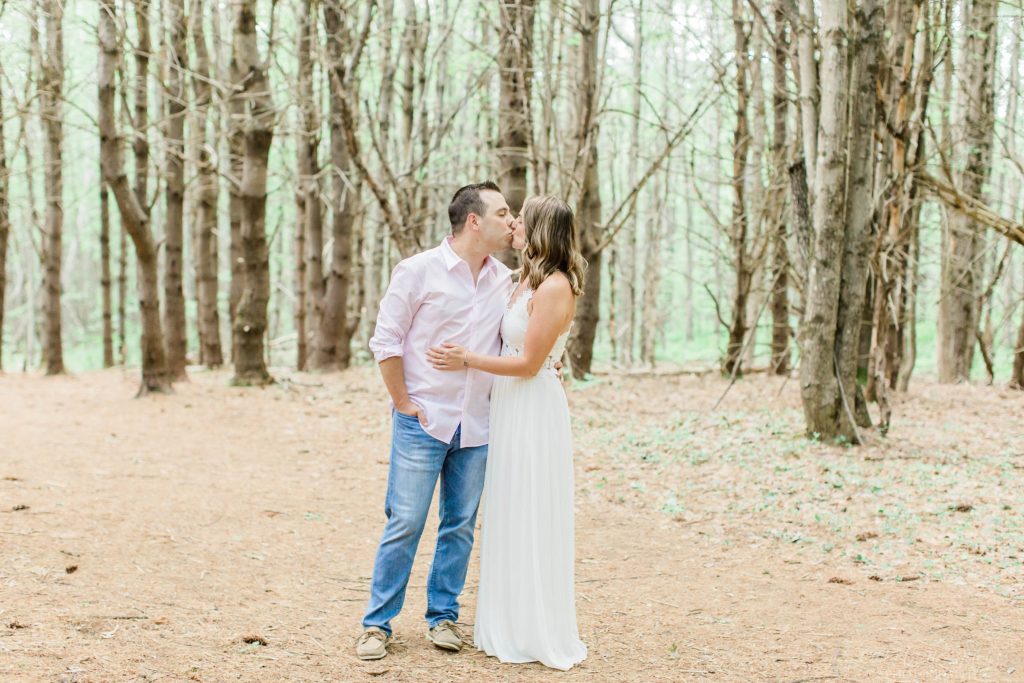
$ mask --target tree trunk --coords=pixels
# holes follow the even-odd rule
[[[229,180],[228,184],[229,250],[230,273],[228,310],[231,333],[231,362],[237,364],[240,339],[237,333],[238,310],[244,288],[246,267],[242,234],[244,204],[242,185],[246,147],[244,123],[246,119],[246,101],[243,82],[245,76],[236,60],[231,57],[227,77],[232,85],[227,96],[227,136]],[[222,35],[216,35],[215,42],[223,39]]]
[[[772,279],[771,304],[772,316],[771,371],[775,374],[783,376],[788,375],[790,368],[789,342],[791,334],[789,319],[789,256],[786,241],[785,200],[788,97],[786,81],[787,39],[787,26],[784,0],[774,0],[774,20],[775,38],[774,47],[772,111],[773,123],[772,146],[772,178],[767,215],[774,224],[770,226],[772,245]]]
[[[812,218],[814,234],[806,286],[804,319],[800,331],[801,358],[800,373],[801,392],[808,433],[826,439],[841,435],[852,440],[854,435],[837,402],[840,386],[836,380],[836,330],[841,287],[846,214],[845,190],[847,158],[848,22],[846,2],[842,0],[824,0],[821,4],[821,70],[830,76],[822,81],[818,130],[818,156],[815,175]]]
[[[9,179],[4,132],[4,116],[3,109],[4,87],[4,71],[0,64],[0,372],[3,372],[3,352],[6,276],[7,247],[10,229],[9,214]]]
[[[963,169],[958,175],[957,184],[962,194],[980,198],[991,170],[992,142],[994,127],[994,68],[996,37],[996,15],[998,0],[970,0],[965,3],[966,23],[963,74],[958,80],[961,88],[958,109],[961,113],[964,139],[962,144],[966,157]],[[951,383],[969,380],[973,354],[978,313],[976,306],[980,285],[980,276],[978,264],[982,241],[981,231],[972,219],[960,212],[953,212],[949,217],[949,233],[941,255],[945,263],[939,310],[939,341],[938,373],[940,382]]]
[[[569,355],[574,376],[581,380],[592,372],[593,348],[599,321],[602,254],[599,248],[601,240],[601,203],[598,173],[597,120],[597,45],[600,22],[599,0],[582,0],[578,27],[580,32],[575,144],[582,164],[582,175],[576,214],[582,254],[588,265],[585,281],[585,295],[577,302],[576,321],[569,343]]]
[[[62,110],[64,61],[63,50],[63,22],[64,4],[59,0],[46,0],[44,7],[46,44],[40,86],[40,112],[45,132],[44,159],[44,179],[46,199],[44,262],[45,316],[45,355],[47,376],[64,373],[62,337],[61,292],[62,253],[62,238],[64,218],[63,191],[63,117]]]
[[[233,327],[237,346],[233,383],[237,385],[263,385],[273,381],[266,367],[264,338],[267,328],[267,313],[270,291],[269,262],[265,225],[267,190],[267,164],[274,131],[275,115],[266,64],[259,55],[256,31],[256,0],[241,0],[237,7],[232,59],[232,72],[240,77],[232,83],[239,93],[245,118],[244,145],[245,152],[239,194],[241,205],[241,245],[244,264],[243,283]]]
[[[532,77],[532,59],[535,0],[498,0],[500,35],[498,54],[498,65],[500,80],[497,152],[499,172],[498,182],[512,211],[518,213],[527,195],[527,171],[529,167],[529,154],[532,147],[532,124],[530,106]],[[515,265],[519,261],[514,250],[499,257],[508,264]]]
[[[127,308],[128,266],[128,235],[122,223],[119,230],[118,273],[118,286],[117,303],[118,313],[117,352],[119,365],[125,366],[127,362],[126,312]]]
[[[807,184],[808,195],[813,198],[815,189],[813,173],[818,157],[817,145],[819,96],[817,63],[814,58],[815,48],[815,19],[814,0],[799,0],[799,10],[796,29],[798,44],[797,54],[798,58],[799,94],[803,155],[806,167],[810,170],[807,175]]]
[[[315,334],[313,353],[310,362],[312,370],[327,371],[349,367],[351,339],[348,321],[349,292],[352,278],[353,229],[357,212],[358,196],[352,178],[350,158],[343,129],[342,98],[348,98],[350,107],[354,108],[356,86],[350,82],[351,74],[346,58],[352,47],[350,32],[339,0],[324,0],[324,18],[330,75],[332,177],[334,193],[332,200],[332,258],[324,299],[323,315]]]
[[[732,215],[729,238],[733,254],[733,264],[736,278],[732,305],[732,315],[726,353],[722,368],[724,374],[741,376],[742,351],[748,330],[747,304],[753,279],[754,264],[750,263],[747,244],[749,227],[745,194],[746,186],[747,160],[750,144],[750,135],[748,127],[748,102],[750,90],[748,79],[749,62],[748,53],[749,36],[743,11],[744,5],[740,0],[733,0],[733,12],[732,19],[734,28],[736,73],[735,77],[736,103],[736,122],[733,138],[733,149],[732,186],[733,194]]]
[[[139,296],[142,330],[142,382],[139,395],[149,392],[169,392],[171,386],[166,364],[159,308],[159,293],[156,246],[150,227],[148,214],[137,193],[132,190],[124,169],[123,140],[115,120],[114,110],[116,65],[119,57],[115,26],[116,8],[113,0],[100,0],[98,34],[100,50],[98,68],[99,94],[98,125],[100,133],[101,161],[104,177],[118,205],[123,229],[132,237],[139,263]],[[145,11],[141,1],[136,4],[136,12]],[[138,77],[144,81],[147,73],[143,71]]]
[[[870,427],[870,419],[858,380],[862,323],[869,268],[869,249],[873,219],[873,163],[876,147],[874,135],[877,111],[875,95],[885,15],[880,0],[865,0],[855,13],[856,33],[850,78],[852,98],[850,105],[849,164],[845,213],[845,234],[842,257],[842,275],[838,304],[835,355],[837,362],[836,370],[839,380],[839,395],[836,400],[839,417],[840,433],[849,438],[856,438],[855,424],[861,427]]]
[[[662,316],[658,309],[657,295],[661,279],[661,260],[662,242],[666,226],[671,224],[671,213],[669,209],[668,189],[671,176],[671,164],[667,162],[663,175],[656,180],[652,193],[657,199],[648,223],[646,234],[644,264],[644,276],[642,292],[642,303],[639,330],[640,362],[652,370],[656,364],[656,342],[662,326]]]
[[[322,241],[322,212],[320,203],[318,150],[320,137],[320,124],[315,103],[313,83],[314,75],[312,50],[316,11],[312,0],[303,0],[298,18],[299,30],[298,63],[298,134],[297,146],[298,184],[296,199],[295,285],[296,289],[295,320],[297,339],[297,369],[306,368],[308,353],[308,329],[315,329],[319,322],[323,292],[323,280],[321,263]]]
[[[390,244],[390,229],[379,206],[373,205],[364,223],[366,231],[366,265],[364,269],[366,312],[362,319],[363,330],[360,336],[364,349],[376,326],[383,275],[386,271],[384,266],[385,252]],[[392,37],[394,18],[394,0],[383,0],[380,4],[380,18],[379,33],[382,37],[378,61],[382,77],[380,102],[378,106],[379,136],[381,148],[388,155],[391,151],[392,108],[394,96],[396,66]]]
[[[633,365],[638,334],[638,316],[640,303],[639,290],[639,271],[641,220],[639,214],[639,203],[636,197],[631,202],[629,227],[622,236],[622,248],[615,260],[621,263],[621,306],[618,312],[623,320],[622,340],[617,360],[627,368]],[[634,35],[631,47],[632,61],[631,115],[629,137],[630,145],[627,163],[627,186],[632,187],[638,181],[638,165],[640,154],[640,123],[643,98],[643,0],[639,0],[634,8]],[[609,301],[617,299],[614,289],[610,294]],[[609,268],[614,268],[610,261]]]
[[[1013,350],[1013,364],[1010,385],[1013,388],[1024,390],[1024,311],[1022,311],[1020,324],[1018,330],[1015,346]]]
[[[103,368],[111,368],[114,364],[113,323],[111,286],[112,282],[111,267],[109,195],[106,183],[102,178],[102,169],[101,167],[100,192],[100,231],[101,267],[102,330],[103,344]]]
[[[207,368],[218,368],[224,363],[219,316],[218,211],[219,177],[211,153],[215,146],[208,138],[207,129],[212,99],[211,72],[207,43],[203,27],[204,13],[203,0],[193,0],[191,15],[193,19],[193,41],[196,59],[192,81],[195,98],[195,124],[198,129],[199,150],[196,158],[197,184],[196,238],[194,252],[197,286],[199,336],[202,346],[202,361]]]
[[[187,66],[187,33],[185,19],[184,0],[168,0],[167,6],[170,42],[165,47],[168,58],[166,85],[167,117],[164,128],[166,151],[164,158],[166,191],[164,250],[164,323],[168,370],[173,381],[186,379],[187,330],[183,286],[184,206],[185,117],[186,111],[185,70]]]

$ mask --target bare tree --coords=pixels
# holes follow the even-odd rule
[[[905,0],[890,6],[892,14],[886,22],[892,29],[885,64],[889,67],[881,72],[879,90],[882,94],[882,144],[878,155],[875,186],[881,202],[877,209],[880,224],[876,239],[874,259],[874,279],[871,354],[866,392],[868,400],[876,400],[881,408],[883,429],[888,427],[890,411],[887,390],[897,388],[899,373],[903,367],[907,382],[912,367],[903,362],[910,337],[909,309],[916,286],[914,279],[913,251],[919,229],[916,170],[924,150],[923,137],[932,69],[931,36],[922,0]]]
[[[964,68],[960,83],[958,111],[962,114],[964,165],[955,182],[962,193],[981,199],[983,189],[991,171],[992,141],[994,126],[994,67],[997,25],[996,20],[998,0],[966,0],[964,4],[965,22]],[[969,379],[973,355],[978,313],[976,305],[981,288],[979,265],[983,236],[974,221],[963,212],[955,212],[949,219],[949,228],[943,249],[944,268],[939,311],[939,380],[943,382],[965,381]]]
[[[269,266],[265,225],[267,190],[267,164],[274,133],[275,113],[267,74],[268,64],[260,57],[256,32],[256,0],[241,0],[236,8],[232,60],[232,85],[244,119],[244,155],[238,193],[241,203],[241,238],[243,266],[243,284],[233,325],[236,350],[233,383],[241,385],[259,385],[274,381],[267,370],[264,352],[264,336],[267,329],[267,310],[270,293]]]
[[[766,211],[767,219],[772,222],[769,226],[772,252],[771,274],[773,285],[770,296],[772,316],[771,371],[779,375],[788,375],[790,366],[789,279],[790,264],[785,215],[786,164],[788,101],[786,74],[788,44],[785,0],[773,0],[774,54],[772,64],[773,82],[772,105],[772,118],[773,124],[771,148],[772,154],[771,184]]]
[[[0,64],[0,372],[3,372],[3,346],[5,305],[7,261],[7,248],[10,229],[9,210],[9,171],[7,163],[5,139],[4,134],[4,114],[3,110],[4,96],[4,71]],[[0,17],[2,17],[2,7],[0,7]]]
[[[44,148],[46,209],[44,259],[45,317],[45,349],[46,371],[48,375],[64,373],[61,308],[62,240],[64,217],[63,188],[63,98],[64,76],[63,20],[64,8],[62,0],[46,0],[44,6],[46,43],[40,82],[40,112],[46,137]]]
[[[734,84],[736,95],[735,124],[732,147],[733,164],[732,169],[732,188],[733,192],[732,217],[728,235],[733,258],[735,285],[733,292],[732,315],[726,352],[722,368],[724,374],[741,375],[742,353],[748,331],[747,309],[756,263],[751,247],[753,239],[746,198],[747,168],[751,137],[749,129],[748,108],[751,87],[749,78],[750,64],[749,51],[750,33],[749,24],[745,16],[745,3],[740,0],[732,0],[732,18],[735,40],[735,65],[736,71]]]
[[[593,347],[599,320],[602,256],[601,200],[598,171],[597,121],[598,91],[597,50],[601,14],[598,0],[581,0],[577,28],[579,34],[577,87],[576,92],[576,127],[573,143],[578,152],[575,158],[580,179],[576,215],[582,254],[588,265],[585,281],[585,293],[577,305],[576,320],[569,344],[569,354],[573,374],[580,379],[591,373],[593,357]]]
[[[344,368],[350,364],[352,327],[349,322],[349,299],[353,276],[353,236],[358,210],[359,197],[348,146],[345,115],[354,110],[358,88],[354,78],[367,39],[371,18],[370,10],[366,11],[361,27],[353,27],[347,23],[339,0],[323,0],[325,33],[329,63],[331,114],[331,173],[333,181],[332,214],[332,259],[327,281],[322,317],[314,339],[314,347],[310,362],[312,368],[323,371]]]
[[[195,59],[191,79],[194,96],[193,137],[197,142],[195,165],[197,175],[195,244],[193,249],[197,284],[196,291],[198,303],[198,325],[202,362],[209,368],[220,367],[224,362],[221,340],[218,300],[219,287],[218,244],[217,240],[219,180],[212,151],[216,146],[208,136],[213,90],[209,53],[204,27],[204,0],[193,0],[190,12]]]
[[[99,96],[98,126],[100,131],[101,161],[104,177],[117,202],[124,230],[131,236],[138,260],[139,303],[142,321],[142,382],[139,393],[170,391],[171,385],[166,363],[159,307],[159,291],[156,247],[151,228],[148,208],[140,198],[146,196],[132,190],[124,169],[123,140],[114,114],[115,92],[115,75],[120,54],[117,46],[116,29],[116,8],[113,0],[100,0],[98,29],[99,47],[99,64],[98,68]],[[143,16],[149,6],[142,0],[136,0],[135,11]],[[145,82],[148,71],[144,69],[137,77]],[[142,86],[143,100],[141,108],[144,113],[146,88]],[[136,101],[136,112],[140,112],[140,103]],[[148,24],[143,23],[148,33]]]
[[[317,12],[316,3],[312,0],[304,0],[299,6],[298,24],[299,28],[297,87],[298,122],[297,161],[298,173],[296,197],[296,272],[295,276],[296,298],[295,308],[297,343],[297,368],[306,368],[309,331],[319,327],[323,304],[324,282],[322,267],[323,235],[323,215],[320,192],[319,165],[320,121],[314,93],[314,40]]]
[[[165,151],[164,159],[166,192],[165,197],[164,274],[164,320],[168,370],[173,381],[186,379],[186,356],[187,348],[185,303],[183,290],[185,126],[186,104],[185,70],[187,66],[187,27],[185,17],[184,0],[168,0],[166,6],[169,40],[165,47],[168,61],[165,77],[166,120],[164,125]]]
[[[498,66],[500,78],[497,154],[499,163],[498,182],[512,210],[518,213],[527,194],[527,173],[529,166],[529,152],[532,146],[532,121],[530,108],[533,74],[532,62],[535,0],[499,0],[499,23]]]
[[[103,349],[103,367],[108,368],[114,366],[113,320],[112,303],[112,287],[110,231],[109,193],[106,183],[103,179],[101,167],[100,192],[100,221],[101,273],[102,325]]]
[[[865,0],[856,12],[857,30],[852,63],[848,68],[851,36],[846,2],[839,0],[824,0],[821,5],[821,70],[830,77],[822,80],[817,142],[818,155],[813,205],[813,236],[807,280],[804,316],[799,335],[802,354],[800,370],[801,393],[808,433],[827,438],[841,437],[855,444],[861,441],[855,416],[857,352],[867,264],[865,254],[870,224],[864,213],[852,203],[864,199],[874,117],[874,97],[864,95],[873,91],[882,27],[882,11],[878,0]],[[852,108],[847,96],[853,92]]]

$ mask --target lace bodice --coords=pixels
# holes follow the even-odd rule
[[[507,307],[501,323],[502,351],[501,356],[522,356],[529,319],[528,302],[533,297],[534,290],[527,288],[513,301]],[[569,330],[558,336],[552,349],[545,361],[543,367],[547,369],[553,369],[554,365],[560,360],[564,352],[569,336]]]

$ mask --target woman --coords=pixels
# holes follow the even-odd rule
[[[502,355],[488,357],[449,343],[429,350],[428,357],[437,370],[473,368],[498,375],[491,393],[490,440],[484,488],[484,519],[481,540],[481,570],[474,638],[477,648],[504,662],[537,662],[566,671],[586,658],[587,648],[579,639],[575,607],[572,437],[566,396],[554,368],[564,351],[575,310],[576,299],[582,295],[585,262],[578,251],[573,213],[562,199],[548,196],[529,198],[514,226],[513,246],[523,252],[522,276],[510,299],[501,324]]]

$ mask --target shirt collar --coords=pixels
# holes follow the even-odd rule
[[[452,248],[451,243],[453,238],[449,235],[444,238],[440,246],[442,254],[444,258],[447,270],[451,271],[460,263],[464,263],[464,261]],[[485,258],[481,272],[482,273],[486,272],[492,275],[497,272],[496,259],[490,255]]]

